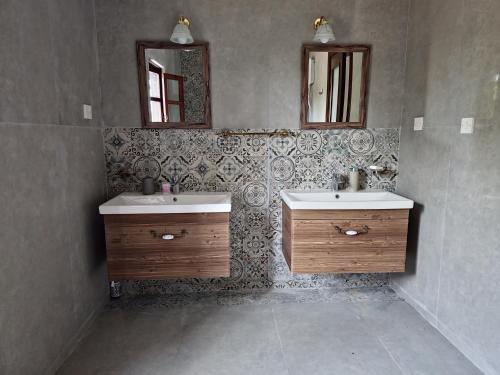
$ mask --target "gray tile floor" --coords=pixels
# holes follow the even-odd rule
[[[417,312],[388,289],[358,289],[345,291],[325,290],[297,291],[278,291],[243,293],[229,292],[216,294],[130,298],[114,302],[97,320],[88,335],[81,342],[59,371],[57,375],[104,374],[139,374],[144,375],[171,374],[178,375],[205,374],[230,375],[246,374],[267,375],[324,374],[355,375],[379,374],[383,375],[400,374],[457,374],[472,375],[481,373],[438,332],[419,316]]]

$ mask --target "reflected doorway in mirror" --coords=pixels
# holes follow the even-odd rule
[[[211,128],[211,122],[209,78],[208,53],[208,43],[202,43],[192,44],[188,46],[165,42],[151,42],[141,41],[137,43],[139,78],[139,87],[143,127],[150,128]]]
[[[370,51],[370,46],[310,45],[304,45],[303,50],[301,121],[301,127],[313,129],[330,128],[365,128],[366,105]]]

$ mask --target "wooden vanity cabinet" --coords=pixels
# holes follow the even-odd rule
[[[191,277],[193,278],[228,277],[230,272],[229,231],[229,213],[187,213],[185,214],[134,214],[104,215],[106,238],[108,272],[110,280],[138,280]]]
[[[409,209],[379,210],[292,210],[283,202],[283,252],[289,267],[292,273],[361,273],[404,272],[405,264]],[[356,231],[357,235],[348,235],[347,231]]]

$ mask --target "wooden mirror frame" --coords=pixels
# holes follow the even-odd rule
[[[170,42],[158,41],[137,41],[136,46],[138,62],[139,84],[140,103],[142,123],[142,128],[166,128],[189,129],[208,129],[212,127],[211,122],[210,80],[209,57],[208,42],[198,42],[187,45],[183,45]],[[149,109],[145,54],[145,49],[182,49],[194,47],[202,49],[203,65],[203,76],[205,87],[204,110],[204,121],[200,123],[172,122],[151,122]]]
[[[369,80],[369,72],[371,52],[371,45],[353,45],[331,44],[304,44],[302,50],[302,66],[301,89],[301,104],[300,123],[301,129],[325,129],[348,128],[366,128],[367,98]],[[360,100],[360,122],[308,122],[308,87],[309,57],[311,52],[359,52],[363,53]]]

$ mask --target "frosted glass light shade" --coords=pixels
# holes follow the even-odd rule
[[[188,44],[193,43],[193,38],[190,31],[188,26],[182,23],[178,23],[175,27],[172,33],[170,40],[175,43],[182,44]]]
[[[314,36],[313,40],[317,42],[318,41],[322,43],[327,43],[330,41],[334,41],[335,39],[334,33],[333,33],[332,29],[328,23],[324,23],[319,25]]]

